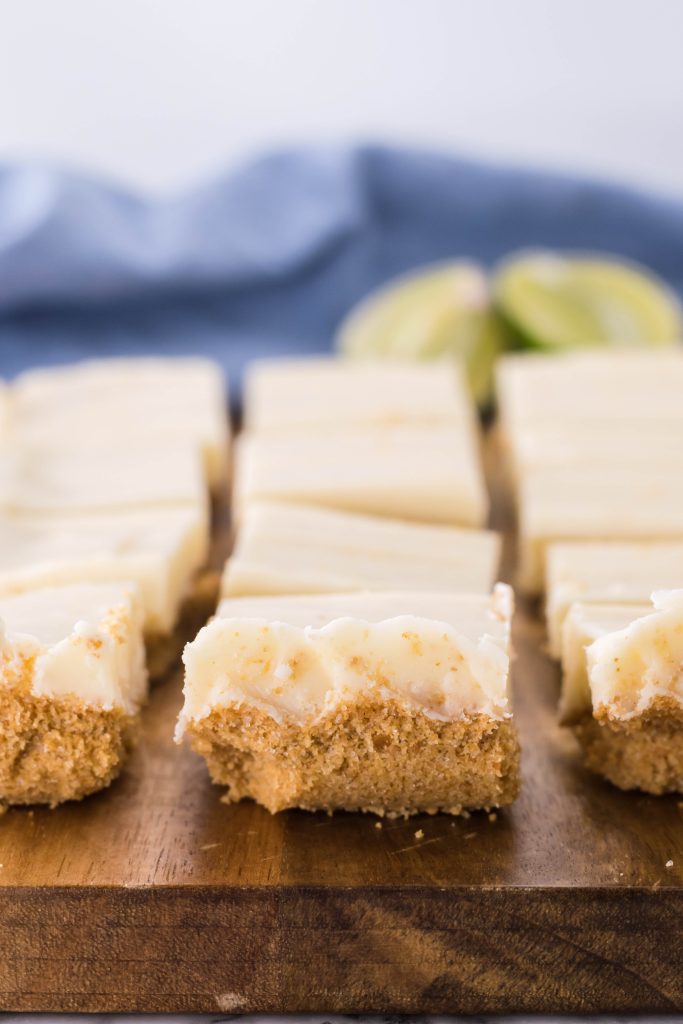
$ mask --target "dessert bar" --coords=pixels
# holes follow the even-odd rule
[[[359,515],[310,506],[255,502],[246,505],[233,553],[225,568],[222,584],[222,596],[330,593],[370,590],[440,590],[465,593],[489,593],[498,575],[501,542],[499,535],[491,531],[423,524]]]
[[[575,601],[594,603],[601,602],[612,604],[647,604],[654,590],[678,588],[683,581],[683,543],[663,543],[607,542],[572,542],[551,544],[548,549],[546,575],[546,613],[551,655],[560,658],[562,625],[570,607]]]
[[[131,588],[120,584],[81,584],[37,590],[0,599],[0,804],[55,803],[79,798],[107,786],[119,773],[139,724],[139,710],[147,689],[142,630],[142,610]]]
[[[408,361],[353,362],[324,358],[264,360],[251,363],[246,373],[244,390],[245,428],[253,432],[316,431],[327,428],[387,426],[406,424],[430,424],[442,422],[469,423],[474,419],[473,406],[458,366],[452,360],[419,364]]]
[[[238,441],[234,498],[235,514],[239,520],[249,502],[266,500],[315,505],[350,512],[479,527],[487,518],[488,502],[478,456],[476,438],[466,425],[442,423],[433,425],[332,429],[322,432],[243,435]]]
[[[201,455],[208,481],[215,489],[224,481],[228,469],[229,433],[224,380],[220,367],[209,360],[198,358],[139,357],[90,360],[66,366],[30,370],[19,376],[11,390],[11,437],[14,444],[40,448],[59,447],[66,449],[135,448],[139,443],[163,446],[190,445]]]
[[[573,724],[589,768],[623,789],[639,789],[655,794],[683,790],[683,589],[655,592],[652,605],[639,607],[575,604],[570,610],[563,628],[563,688],[562,709],[565,722]]]
[[[384,593],[229,599],[222,601],[217,615],[185,649],[185,701],[178,725],[178,739],[187,732],[195,749],[205,757],[214,782],[228,786],[230,800],[252,797],[273,812],[290,807],[318,810],[362,810],[394,815],[499,806],[512,802],[519,786],[519,749],[509,701],[509,636],[513,594],[501,583],[490,597],[436,593]]]

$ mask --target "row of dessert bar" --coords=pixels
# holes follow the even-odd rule
[[[159,675],[180,655],[179,617],[193,633],[212,610],[210,589],[199,578],[209,548],[209,488],[219,488],[227,473],[229,441],[223,378],[218,366],[200,359],[125,359],[92,361],[65,367],[30,371],[3,388],[0,439],[0,618],[2,625],[0,669],[0,803],[59,802],[103,787],[117,774],[138,721],[139,708],[146,695],[148,674]]]
[[[234,492],[236,546],[225,570],[217,615],[185,649],[185,702],[177,728],[205,758],[214,781],[229,786],[229,798],[253,797],[272,811],[295,806],[311,809],[362,809],[390,815],[509,804],[518,789],[519,751],[508,700],[511,591],[496,581],[500,550],[499,537],[484,529],[488,502],[480,464],[477,420],[457,367],[450,364],[348,364],[332,359],[254,363],[247,374],[244,397],[244,432],[237,442]]]
[[[562,722],[575,728],[589,767],[624,789],[638,788],[655,793],[683,790],[683,368],[683,350],[509,358],[499,368],[500,433],[516,488],[519,520],[519,585],[533,594],[545,589],[550,652],[562,662],[563,681],[560,709]]]

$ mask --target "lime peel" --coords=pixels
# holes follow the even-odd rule
[[[494,277],[494,303],[504,321],[523,346],[541,349],[564,349],[600,346],[653,346],[674,344],[683,338],[683,320],[680,303],[670,288],[649,271],[635,264],[613,258],[594,255],[563,256],[550,252],[528,252],[514,255],[501,264]]]

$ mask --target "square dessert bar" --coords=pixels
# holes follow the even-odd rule
[[[8,513],[77,514],[117,513],[129,509],[190,506],[200,510],[207,508],[208,501],[200,457],[193,445],[185,444],[149,443],[140,440],[129,446],[54,449],[17,446],[0,449],[0,510]]]
[[[520,424],[568,422],[579,425],[581,421],[619,421],[627,425],[634,420],[653,421],[670,419],[682,423],[683,405],[680,400],[683,383],[683,351],[674,348],[663,350],[631,350],[553,354],[510,354],[500,359],[496,369],[497,395],[500,417],[505,433],[512,435]]]
[[[577,467],[596,465],[608,466],[612,469],[658,465],[665,471],[683,471],[683,421],[675,419],[619,421],[604,419],[580,420],[576,423],[564,421],[526,421],[518,425],[508,440],[507,448],[512,464],[513,476],[518,478],[530,471],[554,466]]]
[[[21,515],[0,514],[0,597],[71,583],[127,581],[137,584],[141,603],[149,674],[157,679],[179,660],[184,642],[191,637],[215,609],[218,592],[218,580],[215,573],[201,572],[208,556],[209,527],[206,507],[186,506],[131,510],[87,516]]]
[[[202,455],[206,476],[214,489],[225,480],[228,468],[229,431],[224,378],[220,367],[209,360],[198,358],[144,357],[90,360],[66,366],[31,370],[20,376],[11,389],[11,435],[13,443],[33,447],[55,447],[68,449],[134,447],[139,443],[192,445]]]
[[[142,632],[142,611],[130,586],[119,584],[82,584],[33,591],[0,600],[0,804],[56,803],[82,797],[106,786],[118,775],[139,723],[139,710],[147,689]]]
[[[511,458],[512,473],[517,492],[520,533],[520,587],[538,593],[543,587],[545,548],[554,541],[644,541],[683,540],[679,511],[683,494],[681,483],[683,464],[683,352],[679,348],[662,351],[619,351],[504,357],[497,373],[501,439]]]
[[[560,722],[564,725],[575,725],[592,712],[592,697],[588,673],[586,649],[597,638],[607,633],[613,633],[623,629],[636,619],[648,613],[653,609],[649,601],[630,604],[613,603],[606,601],[591,602],[577,601],[570,606],[563,621],[560,640],[560,655],[562,670],[562,682],[559,706]]]
[[[545,467],[525,473],[519,492],[519,560],[517,581],[520,587],[530,593],[541,593],[544,584],[546,549],[557,541],[683,541],[683,479],[679,474],[663,471],[658,465],[620,466],[616,467],[589,465]]]
[[[655,794],[683,791],[683,589],[655,592],[652,605],[636,607],[578,603],[572,606],[564,624],[562,643],[563,669],[562,708],[565,722],[573,724],[589,768],[622,789],[639,789]]]
[[[209,537],[207,517],[203,508],[182,507],[132,510],[86,517],[30,515],[16,516],[0,514],[0,598],[14,594],[68,584],[125,581],[138,584],[145,633],[169,633],[176,623],[181,602],[190,589],[193,576],[206,561]]]
[[[353,514],[316,507],[263,502],[246,505],[234,550],[225,568],[221,590],[224,597],[250,595],[336,593],[351,591],[425,590],[467,593],[490,593],[498,574],[501,544],[499,535],[490,531],[414,523]]]
[[[245,378],[245,428],[253,432],[304,430],[327,428],[385,426],[405,424],[429,424],[441,422],[469,423],[474,419],[473,407],[460,368],[451,361],[416,364],[409,361],[349,362],[332,357],[256,361],[250,365]]]
[[[443,422],[439,424],[357,428],[352,427],[297,433],[244,434],[238,441],[234,501],[237,518],[250,502],[268,500],[320,506],[351,512],[465,526],[481,526],[487,518],[488,501],[478,456],[477,440],[469,425]]]
[[[440,593],[385,593],[230,599],[222,601],[217,615],[185,649],[185,701],[178,724],[177,739],[188,733],[195,749],[204,756],[214,782],[228,786],[230,800],[251,797],[273,812],[293,806],[311,810],[361,810],[394,815],[508,805],[516,796],[519,783],[519,749],[509,701],[509,635],[513,594],[500,583],[492,596],[462,596]]]
[[[683,543],[651,542],[572,542],[552,544],[548,547],[546,573],[546,616],[552,656],[559,658],[561,654],[561,633],[564,620],[571,605],[577,601],[592,603],[601,602],[612,604],[647,604],[652,593],[657,590],[678,588],[683,582]]]

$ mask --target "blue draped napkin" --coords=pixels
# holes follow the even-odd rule
[[[647,263],[683,294],[683,203],[577,178],[497,167],[424,152],[370,146],[358,148],[299,148],[268,155],[177,198],[156,200],[80,175],[39,167],[0,167],[0,376],[10,376],[30,364],[63,362],[88,355],[147,353],[205,353],[221,361],[236,387],[244,361],[257,355],[328,350],[337,324],[350,306],[376,285],[416,265],[462,255],[490,265],[516,247],[539,246],[612,252]]]

